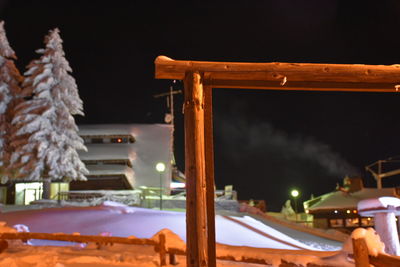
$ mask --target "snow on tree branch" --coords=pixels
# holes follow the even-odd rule
[[[10,169],[8,168],[10,156],[12,151],[10,144],[11,128],[11,123],[13,116],[13,108],[23,100],[20,97],[21,90],[20,85],[22,82],[23,78],[12,60],[17,58],[7,39],[4,27],[4,23],[2,20],[0,23],[0,173],[2,182],[6,182],[10,174]]]
[[[11,161],[13,167],[19,170],[19,177],[29,180],[40,180],[46,178],[54,180],[86,180],[86,175],[88,171],[78,155],[77,150],[87,150],[78,134],[78,129],[72,116],[76,114],[83,115],[83,102],[80,98],[75,80],[70,74],[71,69],[63,51],[62,42],[58,28],[49,32],[45,39],[45,49],[39,49],[40,59],[32,61],[28,66],[28,70],[24,73],[26,77],[23,86],[23,90],[31,94],[32,98],[16,107],[13,123],[14,133],[12,144],[15,148]]]

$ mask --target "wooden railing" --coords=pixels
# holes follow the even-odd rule
[[[83,243],[95,243],[99,246],[110,244],[115,244],[146,245],[154,246],[156,252],[159,252],[160,256],[160,260],[161,266],[166,264],[166,256],[165,243],[166,241],[165,234],[161,233],[158,236],[158,241],[151,239],[131,237],[119,237],[105,236],[83,235],[70,234],[58,233],[42,233],[20,232],[15,233],[0,233],[0,251],[4,250],[8,247],[7,240],[19,240],[26,241],[30,239],[52,240],[61,241]]]
[[[0,233],[0,253],[8,247],[7,240],[14,240],[16,239],[24,241],[31,239],[52,240],[83,243],[95,243],[100,247],[104,245],[117,243],[121,244],[140,245],[147,245],[154,246],[155,251],[159,254],[159,261],[161,267],[167,265],[167,256],[169,259],[169,264],[174,265],[178,264],[177,255],[186,256],[186,249],[172,247],[168,247],[166,241],[166,236],[163,232],[155,235],[159,237],[148,239],[144,238],[128,237],[95,236],[91,235],[81,235],[58,233],[40,233],[21,232],[17,233]],[[324,257],[331,256],[337,253],[336,251],[321,251],[299,250],[273,249],[246,247],[245,251],[250,251],[260,255],[265,255],[261,258],[243,255],[243,247],[231,246],[229,245],[217,244],[217,259],[224,260],[247,263],[254,263],[267,265],[271,265],[271,257],[278,255],[284,256],[287,255]],[[296,264],[290,263],[282,259],[282,264],[279,266],[297,266]],[[313,266],[318,267],[318,265],[314,265]]]
[[[400,267],[400,257],[386,254],[378,253],[377,255],[373,255],[369,254],[369,250],[366,242],[364,238],[359,238],[357,239],[352,239],[353,247],[354,254],[353,255],[356,267],[370,267],[370,263],[371,264],[376,267]]]
[[[14,240],[16,239],[25,241],[32,239],[52,240],[83,243],[95,243],[100,247],[104,245],[117,243],[121,244],[140,245],[145,245],[154,246],[155,252],[159,253],[160,266],[167,266],[167,256],[169,259],[169,264],[174,265],[178,264],[176,255],[186,256],[186,250],[181,248],[167,247],[166,242],[166,235],[162,233],[157,234],[158,237],[149,239],[145,238],[127,237],[96,236],[90,235],[81,235],[58,233],[51,234],[49,233],[30,233],[20,232],[18,233],[0,233],[0,252],[6,249],[8,246],[7,240]],[[270,256],[282,255],[281,266],[298,266],[294,263],[289,263],[284,260],[284,256],[291,255],[302,256],[327,257],[335,255],[338,251],[321,251],[299,250],[271,249],[246,247],[245,251],[250,251],[260,255],[265,255],[262,258],[243,255],[239,254],[243,251],[243,247],[230,246],[230,245],[217,244],[217,259],[248,263],[254,263],[267,265],[271,265]],[[393,267],[400,266],[400,257],[379,253],[376,255],[370,255],[364,238],[352,239],[354,251],[353,256],[356,267],[370,267],[371,264],[376,267]],[[229,250],[229,254],[224,252]],[[319,266],[315,264],[311,266]]]

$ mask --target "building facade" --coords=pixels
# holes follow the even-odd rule
[[[79,134],[84,140],[88,151],[79,151],[80,158],[85,164],[89,172],[87,181],[74,181],[67,183],[53,181],[51,188],[51,197],[56,198],[59,191],[108,190],[130,190],[142,187],[161,187],[165,192],[170,190],[173,157],[172,146],[172,126],[168,124],[96,124],[94,125],[79,125]],[[44,187],[40,181],[20,181],[0,186],[0,202],[11,204],[28,204],[32,201],[40,199]],[[161,173],[157,172],[155,165],[160,162],[165,163],[165,171]]]
[[[358,214],[357,207],[358,202],[365,199],[382,197],[383,196],[400,197],[398,188],[383,188],[379,189],[375,188],[364,188],[361,178],[350,178],[346,177],[344,180],[343,186],[337,186],[335,191],[319,196],[306,201],[303,204],[305,212],[313,216],[313,226],[317,228],[321,228],[325,229],[332,228],[346,232],[350,232],[358,227],[370,227],[374,226],[374,217],[363,217]]]

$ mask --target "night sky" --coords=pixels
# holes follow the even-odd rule
[[[176,90],[182,89],[182,83],[154,79],[154,60],[159,55],[186,60],[257,62],[359,63],[364,64],[400,64],[400,1],[323,1],[317,0],[233,1],[136,1],[30,1],[0,1],[0,17],[4,20],[9,41],[18,56],[17,66],[23,71],[30,60],[38,58],[34,51],[43,47],[43,38],[51,28],[59,27],[67,59],[70,63],[84,103],[85,117],[76,117],[78,124],[103,123],[162,123],[167,109],[165,99],[155,99],[152,95],[168,91],[172,84]],[[371,177],[363,167],[377,160],[400,155],[398,137],[400,132],[399,115],[400,95],[391,93],[335,93],[267,91],[224,89],[214,89],[214,123],[216,183],[219,189],[232,183],[240,199],[266,199],[269,210],[279,210],[289,194],[291,187],[300,189],[302,200],[331,191],[345,175],[362,175],[367,186],[376,186]],[[175,97],[176,122],[175,151],[178,167],[184,171],[182,95]],[[384,181],[384,186],[399,185],[397,176]]]

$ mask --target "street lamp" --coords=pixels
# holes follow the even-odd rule
[[[165,171],[166,167],[164,163],[162,162],[160,162],[156,164],[156,169],[158,173],[159,171],[160,179],[160,210],[162,210],[162,173]]]
[[[295,205],[295,218],[297,223],[297,212],[298,214],[297,205],[297,198],[299,195],[300,194],[298,190],[294,189],[291,192],[291,196],[293,197]]]

